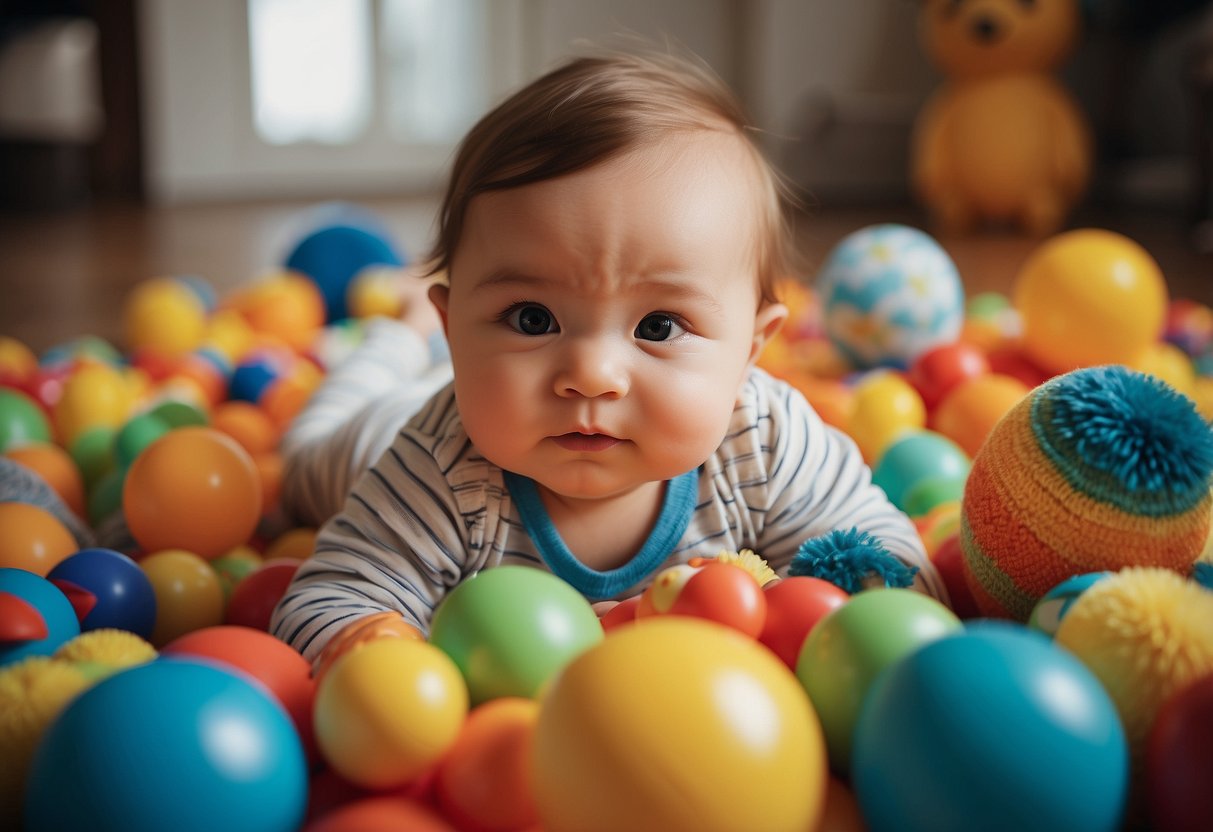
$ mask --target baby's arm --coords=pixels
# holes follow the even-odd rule
[[[313,661],[341,629],[358,618],[385,611],[396,611],[425,633],[438,602],[474,567],[466,554],[472,549],[453,492],[432,456],[417,444],[415,435],[405,430],[371,470],[361,478],[342,511],[321,529],[313,556],[303,562],[272,617],[271,632]]]
[[[789,387],[773,387],[769,404],[772,415],[769,442],[770,502],[758,550],[778,573],[784,574],[803,542],[836,532],[848,532],[853,529],[866,534],[906,566],[917,569],[912,587],[946,602],[947,596],[942,580],[929,560],[917,531],[907,516],[891,504],[883,490],[871,483],[871,473],[853,439],[823,422],[798,393]]]
[[[283,507],[297,523],[318,527],[339,510],[357,477],[376,461],[410,417],[451,378],[445,361],[435,362],[433,345],[415,327],[395,320],[377,319],[368,325],[364,339],[354,353],[332,370],[287,432],[281,445],[285,466],[282,495]]]

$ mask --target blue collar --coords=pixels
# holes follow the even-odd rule
[[[583,565],[563,542],[540,498],[536,484],[530,478],[503,470],[504,481],[518,509],[522,522],[544,561],[552,572],[592,600],[611,598],[634,586],[657,569],[665,561],[688,527],[696,505],[699,472],[697,468],[668,481],[659,516],[652,530],[639,552],[625,564],[612,570],[598,571]]]

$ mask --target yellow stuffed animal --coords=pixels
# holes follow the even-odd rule
[[[926,52],[949,78],[919,115],[912,148],[913,186],[944,233],[962,233],[987,223],[1011,224],[1038,236],[1058,231],[1088,183],[1091,165],[1091,142],[1085,117],[1051,73],[1073,50],[1081,27],[1078,0],[922,0],[919,31]]]

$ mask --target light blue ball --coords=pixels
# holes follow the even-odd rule
[[[952,440],[936,432],[924,429],[908,432],[891,444],[881,455],[873,469],[873,482],[882,488],[893,504],[903,510],[908,510],[908,498],[916,485],[929,480],[954,482],[962,488],[971,468],[971,460],[962,448]]]
[[[846,236],[832,249],[814,283],[823,305],[826,336],[859,369],[883,366],[906,369],[918,355],[935,346],[956,341],[964,321],[964,295],[959,273],[949,255],[931,236],[915,228],[897,224],[881,224],[863,228]]]
[[[306,809],[307,775],[303,746],[286,712],[253,682],[208,663],[161,657],[150,663],[118,672],[77,696],[48,728],[35,753],[29,770],[25,807],[25,828],[41,830],[89,830],[93,832],[282,832],[299,829]]]
[[[22,569],[5,567],[0,569],[0,593],[10,593],[34,607],[41,616],[47,630],[47,637],[28,641],[0,641],[0,667],[33,656],[50,656],[63,644],[80,634],[79,620],[70,602],[61,590],[44,577]]]
[[[1076,575],[1063,581],[1046,593],[1033,607],[1028,623],[1029,627],[1039,631],[1050,637],[1054,637],[1063,618],[1080,595],[1097,582],[1114,573],[1107,571],[1101,571]]]
[[[1009,622],[979,621],[960,632],[932,642],[892,666],[876,680],[861,711],[854,738],[852,781],[869,829],[905,832],[1022,832],[1095,832],[1119,830],[1129,782],[1129,750],[1114,704],[1094,675],[1076,658],[1037,632]]]

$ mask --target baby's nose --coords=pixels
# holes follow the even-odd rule
[[[568,344],[559,370],[556,375],[555,388],[557,395],[564,397],[605,397],[619,398],[627,394],[629,387],[629,376],[626,359],[621,355],[619,347],[604,338],[584,338]]]

